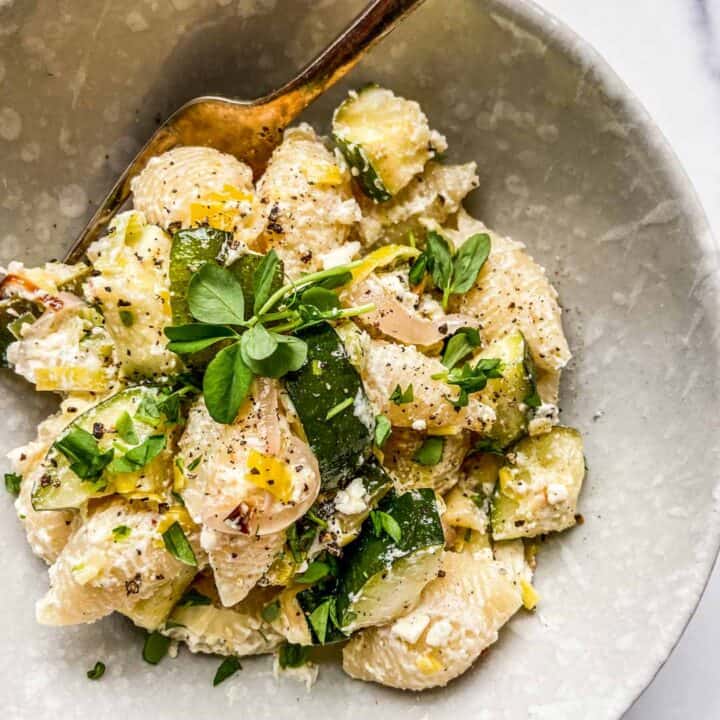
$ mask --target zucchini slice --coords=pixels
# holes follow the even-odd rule
[[[297,333],[308,345],[307,362],[300,370],[285,376],[285,385],[302,424],[309,444],[319,463],[323,491],[343,486],[358,474],[358,469],[370,453],[374,428],[374,416],[358,373],[351,363],[339,336],[329,324],[322,323]],[[347,401],[352,400],[350,404],[327,420],[328,413]]]
[[[479,354],[478,358],[500,358],[503,363],[502,378],[491,379],[480,395],[481,402],[493,408],[496,414],[496,420],[487,436],[502,448],[507,447],[527,432],[528,422],[528,401],[536,391],[532,361],[526,341],[520,331],[516,331],[494,341]]]
[[[171,305],[174,325],[179,325],[193,322],[189,309],[186,296],[189,283],[193,274],[208,262],[215,261],[224,244],[232,238],[231,233],[204,226],[187,229],[182,229],[174,233],[171,246],[169,272]]]
[[[508,461],[499,469],[498,482],[491,502],[491,524],[493,539],[498,540],[508,540],[523,537],[532,537],[553,532],[558,532],[573,526],[576,522],[576,508],[585,473],[582,438],[578,431],[567,427],[555,427],[550,432],[537,436],[525,438],[512,448]]]
[[[32,505],[35,510],[78,509],[91,499],[119,493],[131,498],[160,496],[171,476],[169,454],[163,451],[134,472],[112,472],[107,465],[98,477],[83,479],[71,469],[72,461],[58,448],[58,444],[78,429],[91,434],[96,439],[98,452],[103,453],[114,449],[114,458],[122,457],[129,449],[140,445],[151,436],[168,433],[163,416],[152,416],[150,409],[156,411],[158,401],[162,400],[160,387],[138,386],[119,392],[78,416],[58,437],[47,453],[42,463],[43,471],[37,475],[38,479],[32,489]],[[131,443],[124,442],[118,431],[118,423],[127,423],[125,412],[130,419],[135,437]]]
[[[417,103],[394,95],[391,91],[375,85],[369,85],[354,92],[335,110],[332,123],[332,135],[364,191],[369,197],[378,202],[386,201],[405,187],[412,178],[423,170],[425,163],[446,147],[445,139],[430,130],[427,118]]]
[[[438,511],[435,493],[429,489],[419,489],[399,495],[392,493],[380,503],[379,509],[392,517],[401,529],[400,539],[396,542],[386,531],[377,536],[372,523],[365,521],[359,540],[350,546],[341,571],[336,604],[338,620],[344,634],[373,625],[381,625],[406,612],[416,603],[424,586],[437,574],[444,545],[444,535]]]

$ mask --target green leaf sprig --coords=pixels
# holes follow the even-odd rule
[[[435,287],[443,293],[442,302],[443,308],[447,310],[450,296],[454,294],[464,294],[472,288],[482,267],[489,256],[491,245],[490,236],[486,233],[477,233],[467,238],[456,252],[441,234],[432,230],[427,233],[425,250],[418,256],[409,271],[409,280],[412,285],[419,285],[427,273],[429,274]]]
[[[193,354],[222,342],[226,343],[207,365],[203,380],[203,391],[208,412],[218,423],[231,424],[248,394],[255,376],[278,378],[301,368],[307,360],[307,345],[302,339],[291,334],[318,323],[356,316],[374,310],[373,304],[343,309],[334,290],[352,280],[351,272],[358,262],[306,275],[272,292],[273,282],[280,268],[280,260],[273,249],[259,263],[252,278],[253,314],[246,320],[244,288],[237,276],[229,270],[213,262],[203,265],[191,278],[187,291],[187,302],[190,313],[198,322],[164,328],[169,341],[168,349],[179,354]]]
[[[456,385],[460,391],[458,397],[452,401],[456,408],[467,407],[469,400],[469,394],[483,390],[486,386],[489,379],[502,378],[502,363],[501,359],[481,358],[474,366],[467,362],[461,367],[455,367],[447,371],[432,375],[433,379],[443,380],[451,385]]]

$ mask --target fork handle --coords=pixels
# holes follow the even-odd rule
[[[361,58],[368,49],[395,27],[397,23],[425,0],[373,0],[331,44],[293,79],[261,100],[261,102],[276,105],[288,123],[315,99],[345,75]]]

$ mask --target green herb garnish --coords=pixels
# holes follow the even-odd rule
[[[502,456],[505,454],[503,448],[495,441],[489,438],[482,438],[476,442],[471,452],[487,453]]]
[[[190,472],[194,471],[198,466],[202,460],[202,456],[201,455],[192,460],[191,462],[187,467],[187,471]]]
[[[242,286],[233,273],[229,270],[214,263],[206,263],[192,277],[189,283],[187,294],[188,306],[193,317],[199,321],[212,324],[231,325],[245,325],[244,306],[244,294]]]
[[[378,448],[382,448],[392,433],[392,427],[388,418],[383,415],[377,415],[375,421],[375,431],[374,436],[375,444]]]
[[[351,270],[358,262],[306,275],[272,292],[273,283],[278,275],[280,260],[272,249],[259,263],[253,275],[253,315],[246,320],[243,283],[233,272],[213,262],[203,265],[191,278],[187,291],[188,309],[197,322],[165,328],[170,350],[180,354],[194,354],[220,342],[231,343],[219,351],[204,370],[203,389],[207,409],[213,419],[224,424],[232,423],[249,391],[254,376],[278,378],[300,369],[307,360],[307,344],[291,333],[321,322],[354,316],[375,309],[372,305],[342,309],[336,293],[332,289],[348,282],[352,277]]]
[[[378,537],[384,532],[398,544],[402,537],[402,531],[396,520],[388,513],[376,510],[370,513],[370,518],[372,523],[375,536]]]
[[[125,327],[132,327],[134,324],[134,315],[132,311],[126,310],[120,310],[118,314],[120,319],[122,323]]]
[[[429,272],[435,287],[443,293],[443,308],[447,310],[450,294],[462,294],[470,290],[489,254],[491,247],[490,236],[485,233],[476,234],[467,238],[459,249],[455,253],[445,238],[435,231],[429,231],[426,240],[426,248],[414,262],[409,272],[409,280],[412,285],[418,285]]]
[[[143,659],[150,664],[157,665],[167,654],[171,639],[161,634],[157,631],[153,631],[152,633],[148,633],[145,639],[142,654]]]
[[[329,598],[317,606],[308,617],[310,623],[318,640],[321,644],[325,643],[332,607],[335,602],[335,598]]]
[[[114,454],[112,448],[104,452],[100,451],[96,438],[90,433],[80,428],[75,427],[54,443],[54,447],[71,461],[70,468],[80,479],[91,480],[98,478],[106,467],[112,460]]]
[[[13,472],[5,473],[4,476],[5,487],[8,492],[14,495],[19,495],[22,480],[22,476]]]
[[[347,398],[342,401],[329,410],[326,415],[326,421],[331,419],[349,407],[353,404],[353,398]]]
[[[330,566],[326,563],[319,561],[314,561],[310,563],[305,571],[294,576],[294,582],[300,584],[313,584],[327,577],[331,572]]]
[[[162,535],[163,541],[166,548],[176,559],[185,564],[197,567],[197,560],[193,550],[179,522],[175,521]]]
[[[458,386],[460,390],[458,398],[453,401],[455,408],[467,407],[470,394],[481,390],[486,387],[488,380],[502,377],[502,361],[498,359],[482,358],[473,366],[467,363],[461,367],[456,367],[446,372],[436,374],[431,377],[435,379],[442,379],[449,384]]]
[[[404,391],[402,390],[400,385],[398,384],[393,391],[389,399],[397,405],[408,404],[414,400],[413,384],[408,385]]]
[[[167,440],[165,435],[152,435],[140,444],[127,452],[124,456],[114,459],[108,466],[109,471],[115,473],[128,473],[135,472],[143,468],[165,449]]]
[[[458,330],[446,343],[442,359],[442,363],[449,371],[454,367],[462,360],[473,352],[475,348],[479,347],[481,343],[480,337],[477,329],[466,327]]]
[[[104,675],[106,668],[105,664],[101,661],[97,661],[93,667],[89,670],[86,673],[87,678],[93,680],[98,680]]]
[[[225,680],[233,675],[237,672],[242,669],[241,663],[237,657],[233,656],[224,658],[217,670],[213,680],[213,687],[217,686]]]
[[[118,542],[129,537],[132,531],[131,528],[125,525],[119,525],[112,529],[113,542]]]
[[[442,458],[444,447],[445,439],[441,437],[430,436],[425,439],[423,443],[413,455],[413,461],[424,466],[433,466],[438,464]]]
[[[310,651],[309,647],[290,643],[286,643],[279,648],[278,655],[278,660],[281,668],[293,668],[300,667],[307,663]]]
[[[120,416],[116,422],[116,430],[120,439],[129,444],[134,445],[139,444],[139,439],[136,433],[133,421],[131,417],[127,411],[124,411]]]

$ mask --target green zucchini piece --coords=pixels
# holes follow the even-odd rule
[[[189,310],[186,296],[189,283],[193,274],[208,262],[215,261],[224,244],[232,238],[232,234],[227,232],[204,226],[188,229],[182,229],[174,233],[172,241],[169,270],[171,305],[174,325],[179,325],[194,322]]]
[[[498,481],[491,503],[491,527],[494,540],[509,540],[524,537],[533,537],[553,532],[558,532],[573,526],[576,522],[576,508],[585,473],[582,438],[578,430],[559,426],[545,434],[524,438],[512,448],[498,474]]]
[[[371,451],[374,428],[374,416],[358,373],[349,360],[343,344],[334,329],[328,323],[322,323],[297,333],[308,345],[307,362],[301,369],[285,376],[285,385],[302,424],[309,444],[318,460],[323,489],[328,490],[343,486],[358,474],[358,470]],[[349,398],[354,402],[327,420],[328,413]]]
[[[493,342],[478,355],[479,358],[498,358],[503,361],[502,378],[491,379],[479,396],[481,402],[493,408],[496,414],[496,420],[487,436],[500,448],[506,448],[527,432],[529,407],[527,401],[535,390],[534,376],[528,347],[524,337],[520,331],[515,331]]]
[[[335,111],[332,123],[332,134],[335,141],[365,193],[377,202],[386,201],[403,189],[414,176],[422,172],[426,162],[437,154],[432,144],[440,139],[431,133],[427,119],[417,103],[395,95],[390,91],[375,85],[369,85],[351,94]]]
[[[429,489],[419,489],[398,495],[393,492],[380,503],[379,509],[392,517],[400,527],[401,535],[398,543],[385,532],[376,536],[373,523],[365,521],[359,539],[349,547],[341,571],[336,603],[337,615],[342,631],[347,634],[364,627],[384,624],[407,611],[415,604],[423,588],[437,573],[444,544],[444,535],[437,507],[435,493]]]
[[[98,477],[84,480],[70,468],[72,462],[56,445],[78,428],[93,435],[96,440],[99,454],[114,449],[114,458],[123,457],[127,451],[140,445],[151,436],[166,434],[165,416],[157,413],[157,404],[163,397],[161,388],[148,386],[138,386],[121,391],[81,414],[61,433],[44,458],[42,468],[32,490],[32,505],[35,510],[78,509],[91,499],[119,493],[132,497],[146,497],[160,494],[164,491],[170,472],[168,456],[162,452],[144,466],[133,472],[113,472],[107,465]],[[125,412],[129,416],[136,439],[131,444],[121,440],[117,425],[127,423]]]

